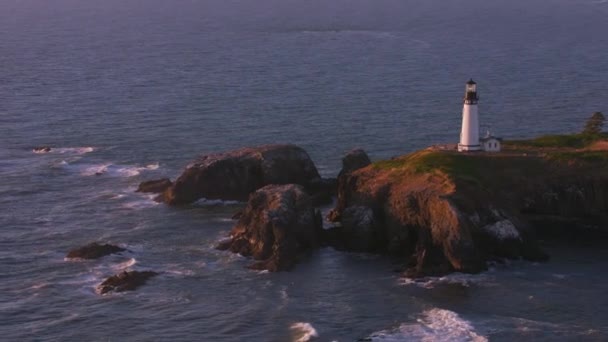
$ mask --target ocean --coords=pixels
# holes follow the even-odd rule
[[[604,0],[324,0],[105,0],[0,0],[0,340],[11,341],[510,341],[608,340],[608,297],[606,292],[608,248],[598,245],[543,243],[552,258],[548,263],[513,262],[491,266],[489,271],[476,275],[453,274],[446,277],[408,280],[395,271],[400,265],[387,257],[321,249],[290,272],[271,273],[248,270],[249,259],[213,249],[235,224],[230,218],[244,203],[203,201],[178,209],[155,203],[149,196],[134,192],[140,181],[168,176],[174,179],[197,155],[268,143],[294,143],[306,149],[324,177],[337,176],[343,154],[356,146],[365,149],[374,161],[403,154],[434,144],[458,142],[465,81],[472,77],[478,83],[481,128],[507,139],[579,131],[593,111],[608,112],[608,3]],[[94,289],[105,278],[123,270],[152,270],[163,273],[134,292],[99,296]],[[128,252],[91,261],[65,260],[68,250],[97,240],[127,247]],[[54,147],[50,153],[33,153],[32,148],[42,145]]]

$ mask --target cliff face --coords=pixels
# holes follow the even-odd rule
[[[333,220],[342,222],[342,240],[356,240],[347,243],[346,248],[382,252],[410,257],[408,274],[412,276],[435,275],[456,271],[474,273],[484,270],[487,261],[497,258],[523,258],[537,261],[546,257],[537,246],[536,230],[543,227],[542,234],[554,234],[555,222],[565,222],[564,228],[577,230],[581,226],[605,229],[608,222],[608,177],[605,173],[608,158],[587,158],[580,154],[567,155],[531,155],[527,153],[475,154],[461,154],[445,151],[424,150],[404,157],[376,163],[351,173],[339,184],[337,205],[332,214]],[[372,213],[367,220],[356,219],[366,211]],[[357,235],[369,242],[357,241]]]

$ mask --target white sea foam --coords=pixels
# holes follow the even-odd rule
[[[316,330],[310,323],[304,322],[298,322],[291,325],[290,328],[292,330],[294,339],[292,340],[295,342],[304,342],[311,341],[313,337],[318,337],[318,334]]]
[[[128,209],[141,209],[154,207],[159,205],[159,203],[153,200],[155,196],[144,196],[147,198],[134,200],[122,204],[122,207]],[[156,194],[151,194],[154,195]]]
[[[484,226],[482,229],[489,233],[499,240],[517,239],[521,240],[520,234],[516,228],[511,221],[505,219],[494,223],[493,224]]]
[[[471,341],[478,342],[487,341],[487,338],[476,332],[471,322],[463,319],[457,313],[444,309],[434,308],[423,312],[413,323],[403,323],[398,328],[394,329],[380,331],[371,335],[370,337],[372,341],[458,341],[467,342]]]
[[[483,274],[472,274],[456,273],[452,273],[445,276],[439,277],[426,277],[414,279],[410,278],[399,278],[399,285],[412,285],[428,289],[432,289],[439,285],[444,284],[457,284],[465,287],[469,287],[474,284],[479,284],[487,281],[487,275]]]
[[[132,258],[120,263],[112,265],[112,269],[116,271],[121,271],[133,266],[137,263],[137,260],[135,258]]]
[[[140,174],[144,171],[151,171],[159,169],[159,164],[155,163],[144,166],[138,166],[118,165],[110,163],[102,163],[104,164],[90,165],[74,165],[75,168],[79,168],[81,171],[81,175],[86,176],[99,176],[124,177],[131,177],[136,176]]]
[[[32,152],[38,154],[49,154],[53,153],[60,154],[74,154],[79,155],[89,153],[94,151],[96,149],[93,147],[64,147],[62,148],[51,148],[48,152],[43,150],[37,149],[33,149]]]

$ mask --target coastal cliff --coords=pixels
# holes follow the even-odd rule
[[[538,237],[566,236],[570,238],[589,232],[605,232],[608,225],[608,154],[602,141],[579,147],[564,146],[548,143],[542,139],[507,143],[502,153],[458,153],[452,150],[431,148],[389,160],[377,162],[348,174],[345,179],[339,180],[338,203],[328,218],[342,224],[332,235],[332,240],[344,249],[384,253],[408,257],[406,274],[412,277],[443,274],[455,271],[473,273],[483,271],[488,261],[505,258],[523,258],[529,260],[543,260],[547,257],[538,246]]]
[[[549,257],[541,250],[539,240],[558,238],[572,241],[608,237],[608,136],[599,134],[595,136],[579,135],[549,136],[528,140],[505,142],[501,153],[477,152],[459,153],[451,146],[436,146],[391,159],[372,163],[364,150],[352,150],[344,157],[342,170],[336,179],[322,179],[305,150],[293,145],[270,145],[207,155],[192,163],[174,183],[166,179],[142,183],[140,191],[164,191],[160,196],[167,204],[184,204],[201,198],[249,200],[229,238],[218,248],[255,257],[255,268],[277,271],[291,269],[306,253],[320,246],[331,246],[340,250],[385,254],[404,258],[406,275],[410,277],[433,276],[455,272],[476,273],[485,270],[489,262],[507,259],[545,260]],[[323,230],[319,212],[314,208],[337,191],[337,203],[327,217],[336,226]]]

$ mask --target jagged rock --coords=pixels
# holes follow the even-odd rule
[[[132,291],[145,284],[149,278],[156,276],[158,273],[151,271],[124,271],[120,273],[115,275],[108,278],[102,283],[97,287],[98,293],[103,294],[113,291],[115,292]]]
[[[34,153],[47,153],[51,151],[53,149],[49,146],[37,146],[39,147],[34,147],[33,150]]]
[[[342,160],[342,169],[339,175],[346,175],[371,164],[371,160],[363,149],[353,149],[344,156]]]
[[[342,168],[338,176],[337,181],[337,192],[339,193],[341,188],[342,189],[346,188],[348,183],[348,178],[351,173],[372,164],[368,156],[364,150],[360,149],[353,149],[344,156],[342,160]],[[328,220],[332,222],[336,222],[341,220],[340,214],[343,208],[337,208],[330,211],[327,216]]]
[[[271,271],[279,271],[290,270],[302,256],[319,246],[322,225],[320,213],[313,208],[311,199],[301,186],[293,184],[285,185],[268,185],[258,190],[251,195],[246,207],[230,235],[230,239],[220,244],[217,248],[221,250],[228,250],[246,256],[252,256],[257,262],[249,267],[256,269],[265,269]]]
[[[153,193],[162,193],[172,185],[172,182],[167,178],[161,178],[163,179],[152,180],[141,182],[136,192]]]
[[[332,203],[333,198],[337,193],[337,178],[320,178],[310,182],[306,187],[306,191],[311,195],[312,201],[314,206],[319,206],[328,204]]]
[[[228,152],[205,155],[190,165],[186,169],[173,185],[164,192],[162,198],[165,203],[174,205],[191,203],[201,198],[212,199],[246,201],[250,194],[268,184],[299,184],[306,187],[320,179],[317,169],[307,153],[301,148],[294,145],[267,145],[251,148],[244,148]]]
[[[334,227],[324,231],[324,243],[339,250],[344,250],[360,252],[374,252],[381,251],[384,247],[384,243],[380,225],[377,223],[372,209],[364,206],[353,206],[347,208],[342,212],[341,217],[342,221],[340,227]]]
[[[126,250],[126,249],[116,246],[108,244],[101,245],[96,243],[91,243],[87,245],[70,251],[69,251],[66,257],[68,258],[91,259],[96,259],[108,255],[122,252]]]

